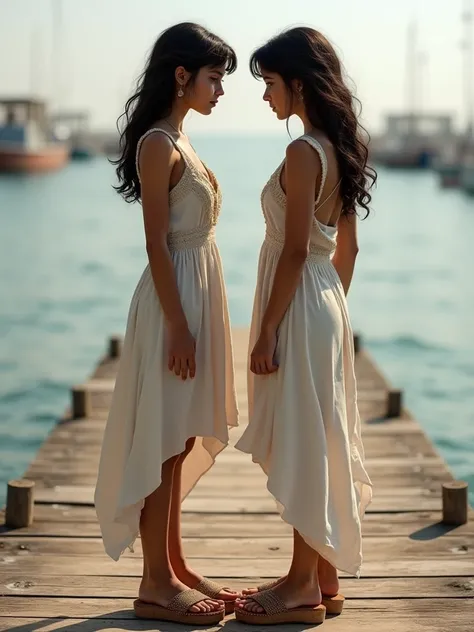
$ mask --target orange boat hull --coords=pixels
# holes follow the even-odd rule
[[[62,168],[69,161],[69,148],[65,145],[53,145],[44,147],[37,151],[16,151],[0,148],[0,172],[23,173],[36,173],[52,171]]]

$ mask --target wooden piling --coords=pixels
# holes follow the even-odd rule
[[[89,390],[83,385],[79,385],[72,388],[71,392],[72,400],[72,415],[73,419],[79,419],[84,418],[90,416],[91,412],[91,395]]]
[[[357,354],[360,352],[362,345],[362,338],[360,334],[358,333],[354,333],[353,335],[354,349],[355,354]]]
[[[5,524],[9,527],[14,529],[27,527],[31,526],[33,522],[34,504],[34,492],[35,482],[25,479],[13,480],[8,482],[7,489],[7,498],[5,516]]]
[[[395,418],[400,417],[402,410],[402,404],[403,392],[398,389],[390,389],[387,394],[387,409],[386,414],[387,418]]]
[[[122,351],[123,337],[119,335],[112,335],[109,339],[108,354],[110,359],[119,359]]]
[[[461,481],[451,481],[442,484],[442,501],[443,523],[450,525],[463,525],[467,523],[469,506],[468,501],[468,483]]]

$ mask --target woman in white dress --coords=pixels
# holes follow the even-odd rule
[[[197,624],[214,624],[233,608],[237,594],[200,576],[189,567],[183,553],[180,534],[180,507],[182,499],[213,464],[216,456],[228,443],[228,426],[236,426],[238,414],[235,394],[231,335],[221,262],[214,235],[221,204],[221,193],[216,178],[197,156],[183,130],[183,120],[190,109],[208,116],[224,93],[221,83],[225,74],[236,70],[236,54],[225,42],[197,24],[185,23],[170,28],[158,38],[136,91],[126,104],[121,156],[117,162],[118,192],[129,202],[140,201],[143,211],[146,246],[149,261],[132,298],[121,360],[103,442],[95,499],[96,509],[106,551],[115,561],[140,533],[144,564],[142,580],[134,607],[136,616]]]
[[[357,206],[367,212],[375,173],[367,165],[367,151],[354,108],[354,98],[344,82],[340,61],[328,40],[312,28],[294,28],[279,35],[257,50],[251,58],[251,72],[266,83],[264,98],[280,121],[297,114],[304,126],[304,135],[289,144],[285,158],[262,191],[262,204],[266,225],[266,237],[261,250],[250,339],[249,424],[236,447],[252,456],[268,476],[268,489],[276,499],[282,518],[294,528],[294,553],[288,576],[245,592],[247,597],[237,600],[236,617],[247,623],[322,622],[326,612],[341,613],[342,604],[336,568],[358,576],[361,564],[361,518],[371,498],[371,482],[365,470],[356,397],[353,338],[345,297],[351,282],[358,248],[356,234]]]

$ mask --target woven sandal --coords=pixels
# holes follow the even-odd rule
[[[216,624],[223,620],[225,616],[224,608],[214,612],[202,613],[189,612],[189,609],[198,602],[208,599],[208,596],[196,590],[189,590],[178,593],[165,607],[154,604],[144,602],[138,599],[134,603],[134,611],[136,616],[141,619],[150,619],[194,625],[211,625]]]
[[[331,615],[337,615],[341,614],[344,606],[345,599],[342,594],[338,594],[334,596],[329,596],[322,594],[322,603],[326,608],[326,614]],[[262,584],[257,587],[257,592],[262,592],[273,588],[281,581],[279,579],[266,582]],[[247,595],[247,597],[252,598],[255,593],[251,593]]]
[[[271,589],[265,591],[256,593],[249,598],[253,600],[257,603],[265,610],[265,614],[249,612],[244,608],[236,607],[235,614],[237,620],[244,623],[258,625],[273,625],[289,623],[300,623],[317,625],[323,623],[325,619],[326,610],[325,606],[321,604],[317,606],[301,606],[296,608],[288,609],[282,599]]]
[[[205,578],[194,588],[207,596],[207,597],[224,601],[225,605],[225,613],[230,614],[234,612],[235,604],[235,599],[228,600],[223,598],[220,594],[222,590],[231,590],[230,588],[221,586],[217,582]]]

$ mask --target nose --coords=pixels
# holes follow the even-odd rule
[[[268,90],[265,90],[263,97],[263,100],[267,102],[270,100],[268,92]]]
[[[220,85],[218,86],[215,94],[219,97],[223,96],[225,93],[224,89],[223,88],[222,84],[218,84]]]

